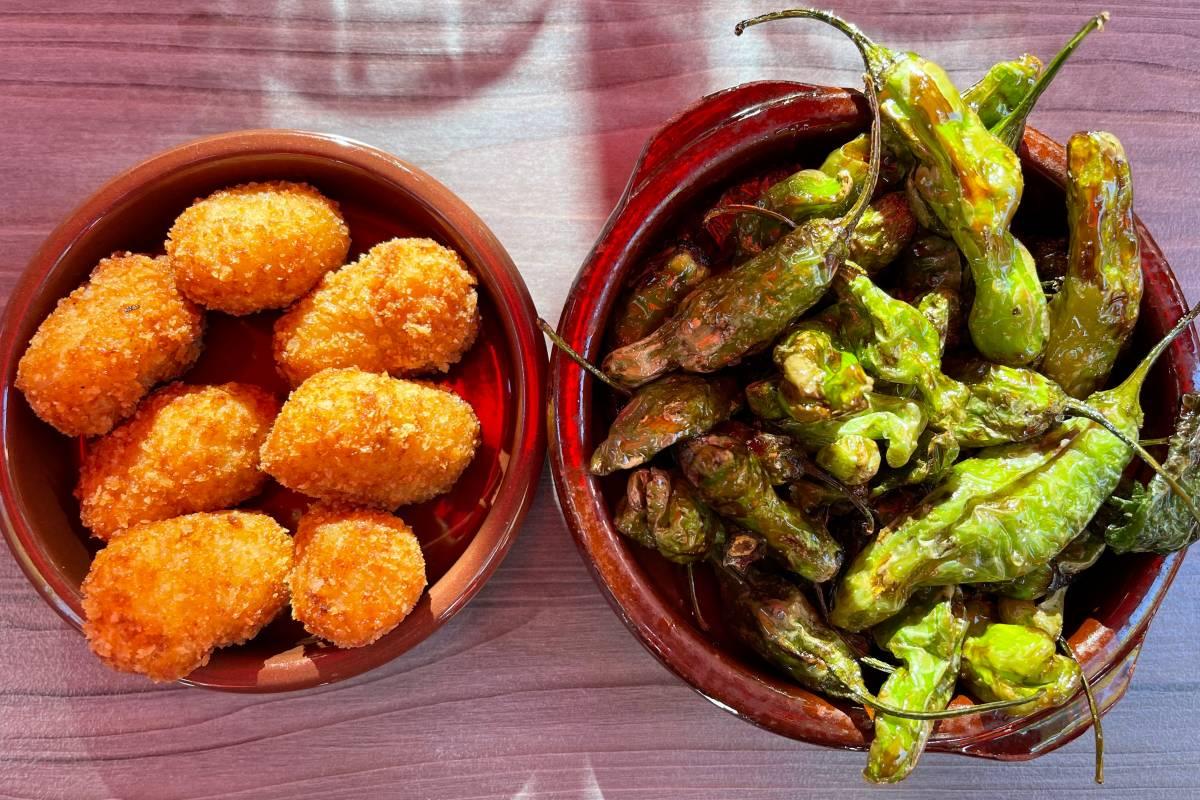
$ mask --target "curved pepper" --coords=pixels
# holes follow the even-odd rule
[[[1106,429],[1088,419],[1068,419],[1033,441],[987,448],[973,458],[959,462],[914,511],[889,525],[855,558],[838,587],[830,621],[850,631],[868,628],[898,612],[915,590],[923,586],[1010,581],[1049,563],[1086,525],[1117,486],[1122,472],[1133,457],[1130,448]],[[1138,397],[1151,364],[1200,311],[1198,307],[1186,315],[1119,387],[1092,395],[1088,401],[1127,437],[1136,438],[1143,419]]]
[[[1050,301],[1051,337],[1040,369],[1073,397],[1084,397],[1104,385],[1119,353],[1132,333],[1137,320],[1143,288],[1139,242],[1132,209],[1133,195],[1129,165],[1119,141],[1109,133],[1091,132],[1073,134],[1068,143],[1067,209],[1070,232],[1068,270],[1061,288]]]
[[[1008,714],[1023,715],[1065,703],[1083,686],[1080,669],[1071,658],[1057,653],[1055,639],[1042,630],[1030,626],[1001,623],[985,623],[981,632],[972,631],[963,643],[960,675],[967,687],[979,700],[990,701],[1033,698],[1028,702],[1008,709]],[[1031,697],[1041,690],[1041,697]]]
[[[726,377],[711,379],[698,376],[677,374],[668,376],[639,389],[621,410],[612,424],[607,437],[594,451],[590,465],[592,474],[603,475],[641,465],[658,453],[680,440],[705,433],[718,423],[730,417],[740,404],[739,390],[735,381]]]
[[[961,650],[968,626],[961,594],[957,587],[939,587],[926,590],[914,597],[905,611],[875,629],[873,635],[879,646],[901,660],[902,665],[889,675],[877,695],[880,701],[906,709],[925,711],[936,711],[946,708],[952,698],[960,667]],[[904,780],[915,767],[933,729],[933,721],[902,719],[885,714],[877,716],[864,777],[873,783],[889,783]]]
[[[627,298],[619,310],[613,325],[613,341],[618,347],[641,339],[653,332],[667,319],[686,295],[709,276],[710,271],[703,253],[693,245],[685,242],[671,247],[656,256],[634,283]]]

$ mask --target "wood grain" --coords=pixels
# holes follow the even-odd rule
[[[732,23],[771,4],[677,4],[660,0],[580,4],[535,0],[494,3],[343,2],[195,3],[142,0],[59,3],[5,0],[0,7],[0,295],[5,296],[26,260],[57,221],[107,177],[156,151],[200,135],[244,127],[300,127],[360,138],[420,164],[461,194],[494,229],[520,266],[542,314],[553,319],[649,132],[699,95],[743,81],[771,77],[855,85],[860,71],[851,47],[830,32],[797,22],[732,37]],[[900,788],[872,791],[858,778],[864,756],[803,746],[753,728],[706,702],[659,666],[612,614],[574,550],[545,479],[520,540],[502,568],[468,609],[416,651],[355,681],[291,696],[234,696],[153,684],[105,671],[31,589],[10,557],[0,554],[0,797],[197,797],[726,798],[854,797],[883,792],[896,797],[1090,797],[1091,743],[1086,737],[1037,762],[1007,765],[934,755]],[[1086,44],[1044,98],[1033,122],[1060,140],[1076,129],[1104,127],[1122,138],[1135,166],[1139,212],[1161,243],[1192,299],[1200,298],[1195,190],[1200,174],[1195,132],[1200,119],[1200,7],[1187,0],[1145,3],[1111,3],[1112,24]],[[1150,633],[1132,689],[1107,719],[1109,793],[1129,798],[1194,797],[1200,751],[1200,683],[1193,665],[1200,628],[1200,561],[1186,564]],[[1096,6],[1088,3],[926,1],[839,5],[880,40],[926,52],[965,85],[993,62],[1029,50],[1047,59]]]

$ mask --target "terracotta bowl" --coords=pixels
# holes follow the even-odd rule
[[[383,664],[416,645],[456,613],[477,593],[510,548],[533,495],[544,458],[545,348],[529,293],[507,253],[482,221],[460,199],[424,172],[382,151],[340,137],[286,130],[251,130],[205,138],[161,153],[115,178],[82,204],[53,232],[29,264],[11,296],[0,329],[4,403],[0,423],[0,507],[5,537],[20,566],[46,601],[76,629],[82,624],[80,585],[98,545],[81,526],[73,489],[84,441],[67,439],[36,418],[13,383],[17,364],[33,332],[58,301],[84,281],[98,260],[118,249],[160,253],[172,220],[196,198],[222,187],[253,180],[305,180],[339,203],[352,233],[351,259],[379,242],[398,236],[428,236],[458,251],[478,278],[483,330],[465,359],[438,382],[470,401],[482,423],[482,444],[473,462],[451,492],[429,502],[399,510],[421,538],[430,587],[413,613],[395,630],[370,646],[346,651],[314,641],[286,613],[247,645],[216,651],[209,664],[190,674],[185,684],[250,693],[290,690],[341,680]],[[210,312],[203,356],[182,379],[193,384],[237,380],[257,383],[285,397],[288,388],[274,370],[270,341],[275,312],[236,318]],[[273,484],[245,506],[264,509],[291,528],[308,501]]]
[[[617,613],[642,643],[670,669],[717,705],[758,725],[788,737],[833,747],[862,748],[868,744],[870,726],[861,709],[812,694],[783,679],[724,630],[717,599],[706,567],[697,570],[700,609],[711,630],[703,631],[691,613],[683,569],[619,536],[612,523],[612,510],[626,478],[621,474],[598,480],[586,471],[591,451],[604,436],[617,406],[612,395],[571,362],[556,354],[551,363],[551,464],[559,501],[579,548]],[[588,358],[598,362],[606,351],[607,322],[624,285],[648,256],[685,221],[711,205],[720,191],[741,179],[775,167],[798,164],[816,166],[829,150],[867,128],[869,117],[864,99],[854,91],[783,82],[746,84],[705,98],[671,121],[648,142],[622,197],[577,277],[560,322],[559,333]],[[1146,629],[1184,556],[1108,556],[1073,587],[1068,602],[1067,631],[1107,710],[1126,690]],[[1082,733],[1091,724],[1082,694],[1064,706],[1019,721],[997,714],[941,724],[930,743],[931,750],[1002,759],[1029,759],[1053,750]],[[1027,189],[1016,223],[1018,232],[1065,233],[1064,147],[1029,129],[1021,151]],[[1140,323],[1131,351],[1143,353],[1185,310],[1184,297],[1158,247],[1139,222],[1146,286]],[[1180,393],[1192,390],[1197,363],[1197,338],[1192,330],[1172,346],[1153,372],[1143,396],[1150,435],[1159,435],[1173,416]]]

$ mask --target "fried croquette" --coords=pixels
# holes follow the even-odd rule
[[[301,517],[295,541],[296,563],[288,578],[293,617],[302,623],[307,631],[343,648],[367,646],[396,627],[413,609],[426,587],[425,562],[416,536],[403,520],[386,512],[316,504]]]
[[[155,384],[178,376],[194,362],[200,353],[203,328],[203,312],[177,291],[167,259],[117,252],[97,264],[88,281],[62,300],[37,329],[20,361],[15,382],[38,417],[68,436],[103,434],[134,411],[138,403]]]
[[[325,273],[344,264],[351,238],[338,206],[307,184],[277,181],[262,183],[249,183],[221,190],[195,202],[177,218],[167,237],[166,251],[175,270],[177,285],[186,296],[203,306],[235,315],[285,307],[309,291]]]
[[[287,602],[286,578],[293,564],[293,541],[286,531],[266,514],[233,511],[195,514],[134,526],[98,552],[83,583],[84,631],[93,653],[114,669],[143,674],[159,682],[179,679],[207,663],[214,649],[249,640],[271,620]]]
[[[325,276],[314,290],[275,323],[275,357],[282,373],[294,386],[325,368],[350,367],[407,376],[446,371],[461,358],[475,340],[480,322],[474,276],[468,271],[457,253],[428,239],[394,239],[377,245],[355,262]]]
[[[262,468],[282,485],[319,499],[391,508],[405,504],[421,502],[449,490],[471,460],[479,441],[480,425],[470,405],[453,393],[431,386],[354,369],[330,369],[316,374],[291,393],[276,419],[262,449]]]
[[[191,386],[177,383],[157,391],[142,402],[132,418],[90,445],[81,466],[76,495],[80,502],[82,522],[99,538],[106,539],[132,525],[203,511],[215,511],[233,506],[259,492],[267,477],[259,468],[259,450],[280,406],[275,397],[259,387],[235,383],[214,386]]]

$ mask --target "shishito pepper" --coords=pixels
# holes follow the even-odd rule
[[[704,433],[720,422],[730,417],[740,404],[740,393],[736,382],[727,377],[707,378],[693,375],[677,374],[666,377],[640,388],[620,411],[611,426],[607,437],[594,451],[590,466],[592,474],[603,475],[641,465],[658,453],[680,440]]]
[[[769,546],[793,572],[815,582],[826,581],[833,577],[841,566],[842,549],[825,530],[778,496],[766,471],[742,441],[730,435],[709,434],[682,442],[676,453],[682,472],[697,490],[701,502],[725,518],[763,537]]]
[[[613,339],[616,346],[622,346],[647,336],[666,320],[686,295],[707,278],[710,272],[705,256],[698,248],[686,241],[672,246],[655,256],[635,282],[619,310],[613,325]]]
[[[960,676],[973,695],[984,701],[1026,700],[1009,709],[1009,713],[1023,715],[1067,702],[1082,686],[1082,674],[1074,660],[1057,652],[1055,639],[1043,630],[1032,626],[994,622],[984,624],[979,632],[972,630],[963,643]]]
[[[830,618],[835,625],[853,631],[872,626],[900,611],[915,590],[924,586],[1011,581],[1048,563],[1078,535],[1112,492],[1133,455],[1130,446],[1098,423],[1077,417],[1061,423],[1033,441],[988,448],[952,467],[947,477],[913,511],[890,524],[856,557],[839,584]],[[1127,440],[1135,439],[1142,422],[1139,394],[1150,367],[1171,340],[1200,313],[1200,306],[1187,314],[1119,387],[1092,395],[1089,400]]]
[[[1132,209],[1133,195],[1129,165],[1119,141],[1111,134],[1100,132],[1074,133],[1067,145],[1068,171],[1067,206],[1070,235],[1068,270],[1061,288],[1050,301],[1051,337],[1040,369],[1073,397],[1084,397],[1103,385],[1137,321],[1143,286],[1139,242]]]
[[[789,414],[795,419],[805,421],[817,421],[861,410],[866,407],[868,394],[874,385],[854,354],[837,347],[829,331],[816,326],[805,326],[797,329],[785,336],[774,348],[773,357],[784,378],[789,405]]]
[[[940,67],[914,53],[899,53],[874,44],[855,26],[827,12],[808,8],[772,13],[739,23],[738,34],[747,26],[775,19],[802,17],[822,20],[844,32],[856,44],[879,91],[881,112],[891,137],[918,163],[910,179],[925,207],[962,249],[974,277],[976,293],[967,324],[977,349],[992,361],[1017,366],[1034,362],[1044,351],[1049,331],[1048,309],[1032,257],[1008,229],[1022,195],[1023,179],[1019,160],[1007,142],[1015,128],[1018,138],[1033,99],[1028,98],[1003,121],[1000,135],[993,134],[966,102]]]
[[[970,715],[1008,707],[1025,699],[965,707],[928,710],[895,706],[871,694],[864,682],[861,669],[855,655],[841,635],[827,624],[800,588],[786,580],[751,567],[744,571],[723,566],[730,559],[718,561],[722,595],[732,612],[736,634],[766,660],[780,668],[800,685],[832,697],[859,702],[882,714],[905,719],[932,720]]]
[[[689,483],[677,474],[657,468],[641,468],[630,474],[625,495],[620,501],[615,518],[615,525],[620,532],[643,546],[653,549],[671,561],[686,564],[701,560],[719,543],[725,533],[717,516],[699,501]]]
[[[961,650],[968,628],[961,592],[957,587],[937,587],[919,592],[903,612],[875,629],[873,635],[879,646],[903,662],[885,681],[877,696],[880,701],[900,708],[922,711],[938,711],[946,708],[952,698],[960,667]],[[863,777],[875,783],[890,783],[902,780],[912,773],[933,729],[933,721],[902,719],[881,713],[875,720],[874,735]]]
[[[870,174],[853,207],[836,219],[813,218],[797,226],[766,251],[728,271],[710,277],[684,299],[674,315],[651,335],[608,354],[602,369],[615,383],[636,388],[678,367],[691,372],[711,372],[738,362],[745,356],[766,347],[824,295],[844,259],[849,237],[869,203],[878,174],[880,145],[878,135],[874,135]]]
[[[1019,105],[1034,88],[1042,71],[1042,63],[1036,56],[1025,54],[1017,59],[997,63],[990,68],[981,79],[962,93],[962,100],[976,112],[983,123],[990,128],[998,124]]]

